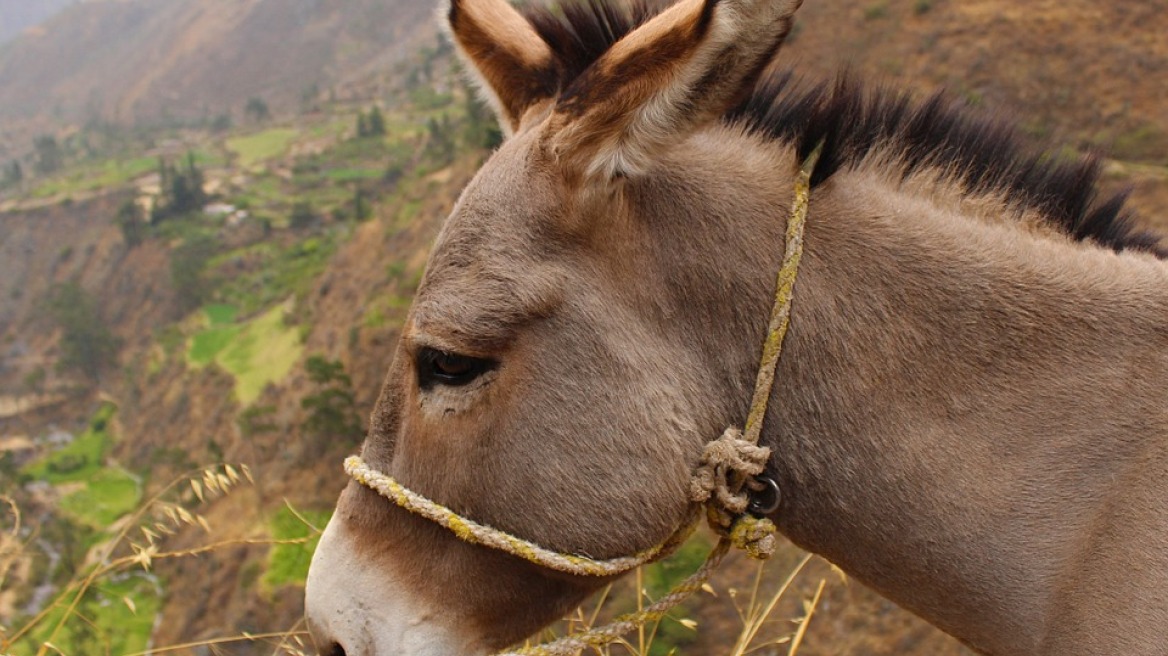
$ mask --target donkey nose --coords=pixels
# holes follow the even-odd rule
[[[312,643],[316,648],[316,654],[319,656],[347,656],[346,650],[333,636],[329,631],[316,624],[310,616],[306,617],[308,630],[311,637]]]

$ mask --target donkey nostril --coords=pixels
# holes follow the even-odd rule
[[[343,647],[337,643],[333,643],[332,645],[319,651],[319,656],[346,656],[346,653]]]

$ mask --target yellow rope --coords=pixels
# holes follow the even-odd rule
[[[469,543],[497,549],[550,569],[583,576],[610,576],[625,573],[665,556],[688,538],[696,524],[692,520],[666,542],[638,554],[606,560],[596,560],[586,556],[555,552],[495,528],[481,524],[460,515],[442,505],[408,489],[391,477],[370,467],[358,455],[345,459],[344,468],[350,477],[407,510],[447,528],[459,538]]]
[[[666,596],[640,611],[617,618],[612,623],[548,643],[503,653],[496,656],[574,656],[584,649],[609,644],[641,625],[661,620],[671,610],[703,587],[732,546],[744,550],[753,558],[765,559],[775,551],[777,529],[770,519],[753,517],[745,512],[744,483],[761,472],[770,454],[769,448],[757,446],[790,318],[793,291],[803,250],[803,235],[810,197],[810,178],[822,149],[818,146],[803,164],[795,178],[795,194],[787,226],[785,254],[777,278],[775,298],[748,418],[743,433],[731,427],[720,439],[707,445],[691,487],[691,500],[706,505],[710,524],[723,536],[699,570],[669,592]],[[696,522],[690,521],[663,544],[632,556],[599,561],[582,555],[555,552],[518,537],[471,520],[403,486],[393,478],[368,466],[356,455],[345,460],[345,471],[357,482],[372,489],[399,506],[443,526],[465,542],[497,549],[553,570],[584,576],[609,576],[624,573],[670,554],[691,534]]]
[[[783,342],[789,326],[794,287],[803,252],[803,236],[810,198],[810,179],[822,151],[822,143],[807,158],[796,175],[794,199],[787,227],[784,257],[777,277],[775,297],[749,414],[744,429],[744,439],[754,444],[758,444],[781,353]]]

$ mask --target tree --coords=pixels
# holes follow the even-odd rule
[[[369,111],[368,122],[369,137],[379,137],[386,135],[386,125],[384,117],[379,107],[375,106]]]
[[[245,108],[245,115],[255,122],[260,123],[267,121],[271,118],[271,113],[268,105],[262,98],[256,97],[252,97],[247,102]]]
[[[239,415],[237,422],[244,437],[249,438],[262,433],[276,432],[279,428],[275,420],[276,407],[271,405],[250,406]]]
[[[131,249],[137,246],[146,238],[146,225],[142,217],[141,208],[132,200],[127,200],[119,209],[115,220],[122,233],[127,247]]]
[[[319,84],[315,82],[302,89],[300,99],[302,112],[315,112],[320,110],[319,102],[321,91]]]
[[[60,169],[64,162],[64,153],[56,138],[51,135],[42,135],[34,138],[35,158],[35,167],[37,172],[44,175],[50,174]]]
[[[466,122],[463,132],[463,138],[469,147],[492,150],[502,144],[503,136],[496,120],[488,108],[476,95],[473,91],[468,89],[466,96]]]
[[[428,140],[426,146],[426,152],[432,159],[434,163],[440,166],[446,166],[453,161],[455,154],[455,144],[451,136],[451,126],[449,117],[444,114],[439,121],[432,117],[427,121]]]
[[[303,398],[301,402],[301,408],[309,412],[309,417],[302,423],[302,428],[307,434],[321,438],[328,438],[349,436],[356,442],[362,437],[362,427],[356,408],[351,378],[345,373],[343,364],[338,360],[329,360],[321,356],[312,356],[305,362],[305,369],[310,381],[316,385],[318,391]]]
[[[317,214],[311,203],[304,201],[299,201],[293,206],[289,221],[290,227],[294,229],[302,229],[310,226],[317,220]]]
[[[214,255],[217,249],[214,239],[204,236],[196,236],[185,241],[173,251],[171,262],[171,279],[180,311],[184,314],[200,306],[209,299],[214,286],[206,271],[207,264]]]
[[[218,133],[226,132],[232,128],[233,124],[232,114],[224,112],[219,114],[213,118],[210,124],[210,128],[213,132]]]
[[[353,213],[354,219],[358,222],[362,222],[369,218],[370,214],[369,206],[364,193],[358,184],[354,186],[353,207]]]
[[[94,381],[98,380],[103,369],[114,362],[120,345],[103,321],[95,302],[75,280],[67,283],[56,285],[50,290],[47,301],[49,313],[62,331],[60,346],[61,358],[58,364],[62,369],[75,369]]]
[[[4,169],[2,178],[0,178],[0,188],[18,187],[23,183],[24,177],[23,167],[18,160],[12,160]]]
[[[156,223],[165,219],[186,214],[200,210],[207,203],[208,197],[204,190],[204,175],[196,160],[194,153],[189,152],[184,166],[175,166],[160,157],[159,168],[161,195],[155,205],[152,216],[152,222]]]
[[[357,125],[357,137],[360,139],[384,136],[387,132],[386,122],[384,116],[379,107],[375,106],[368,113],[362,112],[358,112]]]

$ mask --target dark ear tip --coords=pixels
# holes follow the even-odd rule
[[[717,5],[722,1],[720,0],[705,0],[700,19],[700,24],[703,28],[709,24],[712,18]]]
[[[447,13],[447,19],[452,26],[457,20],[461,11],[462,0],[449,0],[449,9]]]

